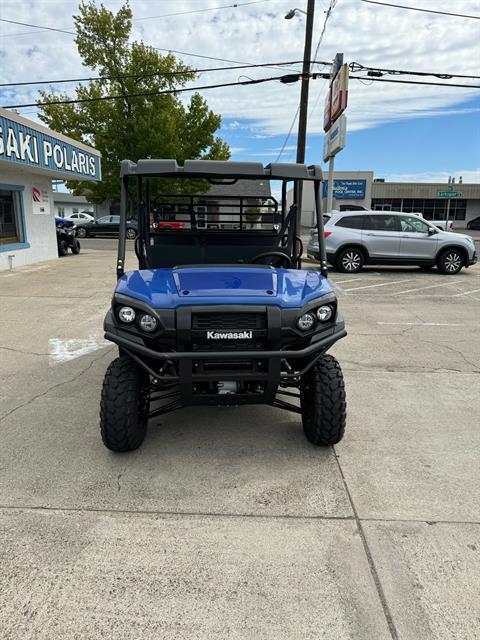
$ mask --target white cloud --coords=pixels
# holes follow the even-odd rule
[[[441,171],[413,173],[391,173],[387,174],[375,173],[375,178],[384,178],[389,182],[418,182],[441,183],[447,183],[449,176],[455,177],[456,183],[462,178],[463,183],[480,183],[480,167],[476,169],[460,169],[453,172],[449,171]]]
[[[355,61],[372,66],[477,75],[480,52],[477,21],[377,6],[353,0],[340,0],[332,13],[318,58],[330,61],[340,47],[347,62]],[[302,16],[286,21],[283,17],[292,4],[286,0],[271,0],[267,2],[216,11],[134,22],[133,37],[154,46],[255,63],[302,59],[305,22]],[[381,123],[407,119],[413,116],[466,113],[459,105],[467,99],[480,95],[478,90],[422,86],[396,85],[378,82],[367,85],[351,80],[348,115],[350,131],[376,126]],[[82,66],[71,35],[50,32],[35,32],[33,28],[1,23],[1,34],[29,34],[0,38],[0,56],[2,60],[3,82],[83,76],[91,74]],[[204,92],[210,106],[224,117],[233,119],[226,128],[243,130],[243,121],[248,119],[250,132],[258,138],[287,132],[298,104],[300,84],[289,85],[274,82],[258,85],[218,89]],[[77,11],[77,0],[2,0],[2,18],[68,29],[73,29],[72,15]],[[194,0],[163,0],[160,4],[145,0],[130,0],[135,18],[199,9],[199,3]],[[280,69],[250,69],[205,73],[192,84],[205,84],[235,81],[242,73],[254,78],[282,75]],[[309,131],[313,133],[322,131],[324,80],[311,82]],[[1,91],[1,104],[35,102],[36,88],[16,87]],[[480,1],[455,0],[455,12],[480,14]],[[314,46],[319,35],[324,18],[324,3],[316,3]],[[222,66],[220,62],[185,56],[185,61],[200,68]],[[436,0],[435,9],[452,11],[452,0]],[[122,3],[118,0],[104,0],[107,7],[115,11]],[[219,6],[218,0],[201,2],[201,7]],[[61,90],[71,91],[70,85],[62,85]],[[469,80],[457,80],[458,84],[467,84]],[[22,111],[31,117],[33,109]]]

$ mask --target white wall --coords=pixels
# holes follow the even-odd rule
[[[9,256],[13,255],[13,268],[32,263],[53,259],[58,257],[55,225],[54,220],[53,195],[50,177],[42,175],[36,175],[29,172],[1,168],[0,173],[0,184],[21,185],[25,188],[21,193],[25,221],[26,241],[31,246],[27,248],[9,250],[9,245],[0,245],[0,270],[9,269]],[[34,214],[32,200],[32,185],[47,185],[49,198],[48,206],[49,214]]]

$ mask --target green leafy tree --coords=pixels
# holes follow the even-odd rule
[[[175,158],[181,164],[186,159],[228,159],[230,155],[229,146],[214,134],[221,125],[221,117],[211,111],[203,97],[197,93],[193,94],[187,107],[180,101],[177,94],[154,95],[159,91],[181,87],[196,77],[195,72],[171,55],[162,56],[155,49],[140,42],[130,42],[132,12],[128,2],[115,14],[92,1],[79,4],[79,14],[74,17],[77,35],[75,41],[84,65],[103,78],[76,87],[76,99],[101,98],[117,95],[122,98],[71,104],[52,104],[41,107],[39,118],[53,129],[96,148],[102,153],[102,182],[98,184],[90,182],[75,182],[67,183],[77,194],[86,193],[90,201],[99,203],[106,199],[118,200],[120,192],[119,166],[122,159],[137,160],[141,158]],[[39,102],[67,100],[69,96],[42,91]],[[133,96],[140,93],[149,95]]]

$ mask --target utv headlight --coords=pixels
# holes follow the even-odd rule
[[[157,328],[158,322],[156,318],[148,314],[144,314],[140,319],[139,323],[142,330],[148,332],[153,332]]]
[[[310,313],[306,313],[300,317],[297,321],[297,325],[300,330],[305,331],[306,331],[312,328],[315,323],[315,319],[313,315]]]
[[[333,310],[331,306],[329,305],[324,305],[320,307],[319,307],[317,311],[317,317],[320,322],[325,322],[331,319],[331,318],[333,314]]]
[[[125,307],[121,307],[119,311],[118,312],[118,316],[119,318],[123,323],[130,324],[134,322],[136,315],[134,309],[130,307],[126,306]]]

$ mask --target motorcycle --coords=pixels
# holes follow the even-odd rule
[[[80,254],[80,243],[76,236],[76,227],[73,222],[57,216],[55,219],[57,238],[58,253],[60,257],[67,255],[69,248],[73,254]]]

